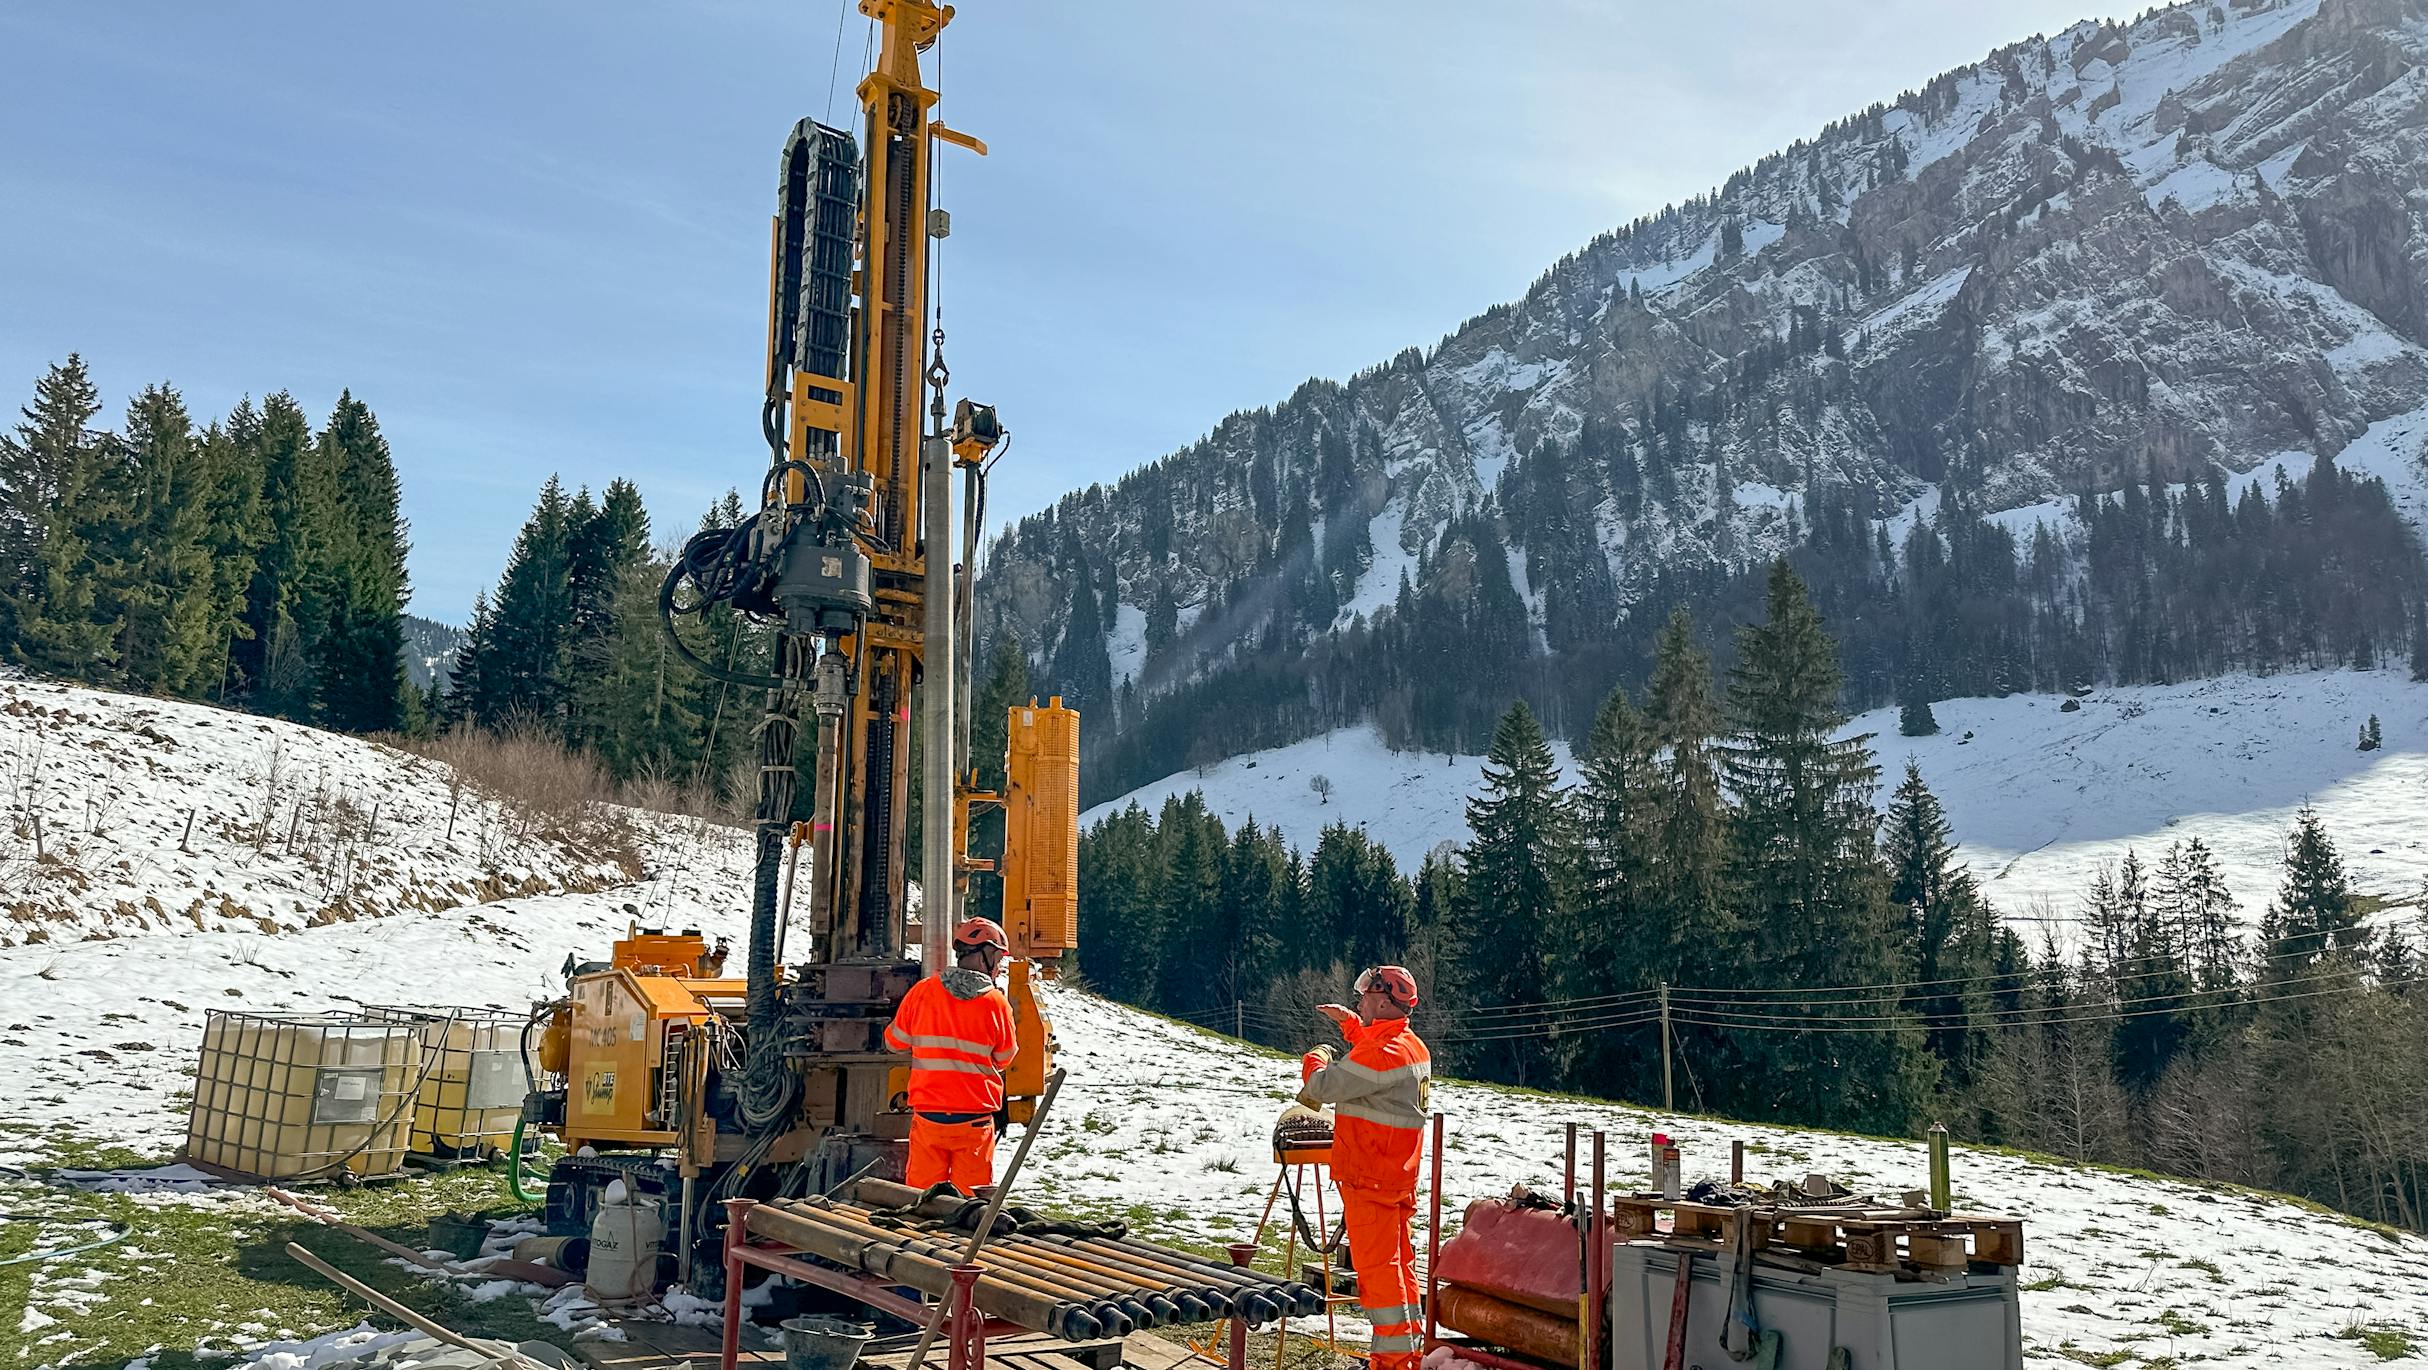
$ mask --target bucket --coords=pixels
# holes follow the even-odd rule
[[[574,1275],[584,1274],[589,1263],[590,1243],[589,1238],[574,1236],[544,1236],[522,1239],[512,1249],[512,1259],[546,1266]]]
[[[657,1202],[625,1199],[600,1205],[591,1227],[586,1283],[593,1298],[602,1304],[630,1303],[647,1298],[654,1289],[663,1234],[661,1207]]]
[[[780,1323],[784,1338],[786,1370],[852,1370],[874,1333],[872,1324],[825,1316],[798,1316]]]

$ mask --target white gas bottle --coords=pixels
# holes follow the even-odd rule
[[[661,1203],[656,1199],[630,1195],[620,1181],[610,1187],[593,1220],[590,1235],[590,1256],[585,1282],[592,1298],[603,1305],[646,1300],[653,1292],[664,1235]]]

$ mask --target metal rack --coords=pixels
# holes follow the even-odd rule
[[[259,1014],[221,1010],[207,1015],[182,1160],[215,1174],[256,1180],[371,1179],[396,1175],[402,1168],[418,1092],[427,1065],[420,1032],[411,1025],[375,1018],[328,1014]]]
[[[525,1019],[518,1015],[458,1009],[366,1006],[363,1013],[371,1020],[410,1027],[417,1033],[425,1060],[409,1136],[411,1159],[440,1165],[482,1163],[506,1152],[528,1088],[521,1041]]]

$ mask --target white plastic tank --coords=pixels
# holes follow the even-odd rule
[[[662,1209],[658,1200],[631,1196],[620,1180],[610,1185],[593,1220],[590,1235],[590,1251],[585,1283],[593,1299],[604,1305],[640,1301],[652,1295],[664,1237]]]

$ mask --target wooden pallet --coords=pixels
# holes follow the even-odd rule
[[[1985,1272],[2011,1270],[2024,1262],[2021,1220],[1962,1214],[1942,1216],[1923,1210],[1833,1206],[1822,1207],[1722,1206],[1637,1195],[1614,1200],[1614,1235],[1621,1241],[1655,1241],[1680,1249],[1720,1253],[1732,1250],[1738,1226],[1747,1226],[1754,1250],[1854,1271],[1945,1277],[1979,1269]]]
[[[1117,1370],[1126,1365],[1135,1370],[1169,1370],[1188,1355],[1185,1348],[1148,1334],[1075,1343],[1039,1334],[989,1337],[986,1358],[990,1370]],[[619,1320],[615,1325],[626,1335],[623,1343],[587,1338],[576,1341],[575,1352],[595,1370],[717,1370],[720,1347],[719,1333],[713,1329],[636,1320]],[[880,1370],[901,1370],[918,1340],[916,1334],[873,1342],[860,1363]],[[785,1358],[780,1350],[743,1350],[737,1364],[756,1370],[781,1370]],[[941,1350],[931,1351],[927,1365],[940,1368],[945,1362]]]

